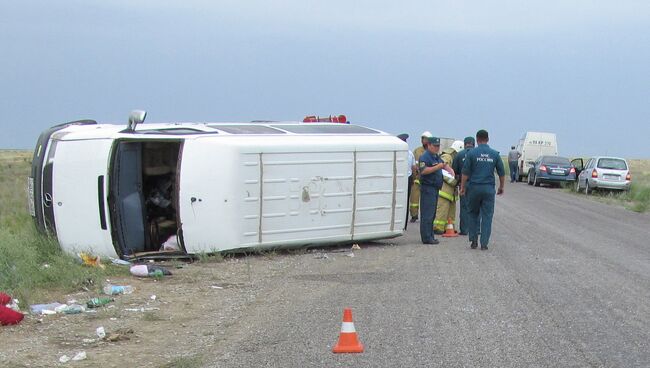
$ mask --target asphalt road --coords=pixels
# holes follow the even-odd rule
[[[351,257],[331,249],[327,259],[317,257],[312,253],[286,256],[303,258],[295,266],[273,277],[224,334],[225,338],[208,351],[206,366],[227,367],[632,367],[650,367],[650,216],[593,201],[555,189],[530,187],[524,184],[509,184],[503,197],[498,197],[489,251],[470,250],[465,237],[442,240],[439,246],[426,246],[419,243],[418,226],[410,225],[405,237],[364,246]],[[352,307],[355,325],[365,349],[365,353],[337,355],[330,352],[337,340],[344,307]]]

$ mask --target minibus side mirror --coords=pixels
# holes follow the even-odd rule
[[[137,125],[143,123],[146,117],[146,111],[140,110],[134,110],[130,113],[129,117],[126,132],[135,132],[135,129]]]

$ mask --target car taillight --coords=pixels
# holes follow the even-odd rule
[[[629,171],[626,176],[626,181],[631,181],[631,174]]]
[[[546,172],[547,170],[546,166],[545,165],[541,165],[540,167],[540,171],[542,171]]]
[[[596,169],[593,169],[592,174],[592,178],[598,178],[598,173]]]
[[[571,174],[575,174],[576,171],[574,167],[571,167],[569,173]]]

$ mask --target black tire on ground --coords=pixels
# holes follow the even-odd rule
[[[534,183],[533,183],[535,187],[540,187],[541,183],[538,179],[539,178],[535,175],[534,179]]]

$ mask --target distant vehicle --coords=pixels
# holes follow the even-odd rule
[[[29,207],[37,228],[56,237],[62,249],[67,252],[89,251],[99,255],[125,258],[142,258],[148,256],[168,256],[241,249],[258,249],[331,244],[396,237],[401,235],[407,206],[407,179],[406,174],[407,144],[396,137],[377,130],[356,125],[335,123],[268,122],[260,123],[187,123],[143,124],[145,112],[131,114],[128,125],[99,124],[91,120],[72,122],[51,128],[42,133],[36,145],[29,184]]]
[[[516,148],[521,154],[521,156],[518,161],[519,172],[518,177],[518,181],[522,181],[524,177],[527,177],[530,168],[537,158],[541,156],[558,156],[558,149],[556,135],[555,133],[539,132],[527,132],[520,139]]]
[[[583,158],[578,158],[571,161],[578,172],[578,177],[575,184],[575,190],[578,191],[584,190],[584,194],[589,194],[595,189],[603,189],[625,191],[629,191],[631,186],[631,173],[627,162],[624,158],[613,157],[597,156],[589,159],[584,164]]]
[[[557,156],[541,156],[534,162],[527,175],[527,181],[528,185],[540,186],[543,183],[557,185],[568,182],[573,183],[576,179],[576,172],[575,168],[571,163],[568,158]]]

